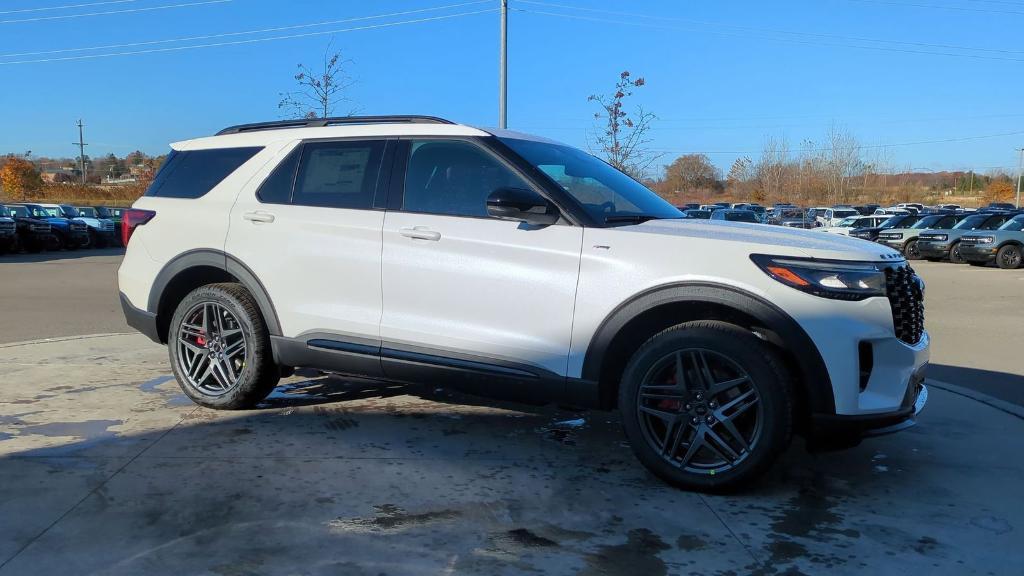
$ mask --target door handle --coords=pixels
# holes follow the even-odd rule
[[[252,212],[247,212],[243,214],[243,219],[256,223],[274,223],[275,217],[272,213],[261,211],[254,211]]]
[[[421,226],[410,228],[400,228],[399,233],[403,236],[415,239],[434,241],[438,241],[442,235],[438,232],[429,230],[428,228]]]

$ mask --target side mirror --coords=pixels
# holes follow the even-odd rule
[[[487,212],[489,216],[500,219],[524,222],[533,225],[552,225],[559,219],[559,211],[553,203],[531,190],[516,188],[503,187],[496,190],[489,195],[486,201]]]

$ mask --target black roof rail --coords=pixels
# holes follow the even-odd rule
[[[340,125],[409,123],[454,124],[454,122],[439,117],[415,115],[383,115],[379,116],[354,116],[274,121],[245,124],[231,126],[220,131],[216,135],[234,134],[238,133],[268,130],[295,128],[335,126]]]

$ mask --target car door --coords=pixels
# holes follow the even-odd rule
[[[381,326],[383,370],[391,378],[418,380],[435,376],[486,385],[488,394],[507,395],[497,387],[510,383],[526,392],[531,382],[556,387],[566,374],[583,229],[564,222],[538,227],[487,216],[486,197],[498,187],[534,188],[507,163],[472,139],[404,139],[396,153],[396,166],[383,233],[383,311]]]
[[[283,336],[307,344],[334,349],[347,346],[368,347],[374,358],[355,372],[380,372],[374,348],[378,342],[381,307],[381,232],[384,220],[383,197],[376,199],[383,165],[390,167],[390,147],[396,143],[381,139],[348,139],[297,143],[282,150],[280,162],[274,162],[241,193],[232,210],[225,251],[249,269],[265,289],[278,315]]]

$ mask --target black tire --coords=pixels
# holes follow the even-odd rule
[[[788,446],[792,432],[792,402],[790,381],[782,362],[769,346],[748,331],[727,323],[715,321],[697,321],[680,324],[655,335],[642,345],[629,361],[623,373],[618,400],[625,432],[638,459],[653,473],[672,484],[685,489],[714,492],[733,490],[761,476]],[[699,454],[711,455],[710,448],[698,448],[687,466],[683,449],[695,443],[702,429],[713,429],[720,439],[727,431],[724,423],[713,418],[722,414],[711,409],[725,410],[731,401],[748,394],[750,390],[756,390],[757,410],[753,415],[748,411],[736,418],[756,418],[753,423],[733,419],[733,428],[746,427],[751,430],[750,437],[743,440],[750,448],[736,450],[737,458],[727,469],[697,462]],[[708,394],[703,399],[692,390],[702,388],[692,383],[700,377],[697,358],[707,355],[746,373],[746,392],[740,393],[737,385],[734,397]],[[687,381],[685,401],[668,400],[656,393],[642,401],[640,393],[642,383],[652,381],[651,375],[669,369],[667,362]],[[648,416],[650,407],[663,414],[679,412],[681,419],[671,425],[661,416]],[[716,383],[723,373],[713,366],[707,371]],[[675,365],[683,355],[684,351],[691,359],[688,368],[685,359]],[[729,435],[731,448],[737,447],[735,436]],[[721,456],[724,450],[720,444],[714,450]],[[671,448],[666,450],[670,436],[674,438]],[[684,434],[689,438],[684,446],[681,438]],[[659,421],[661,430],[654,429]],[[653,406],[643,402],[657,402]]]
[[[52,251],[59,251],[67,247],[66,239],[59,234],[53,234],[51,243],[47,248]]]
[[[955,242],[950,248],[949,255],[949,262],[956,264],[962,264],[966,261],[960,256],[960,249],[959,242]]]
[[[1020,246],[1014,245],[1005,245],[997,251],[996,262],[997,266],[1002,269],[1016,269],[1020,267],[1022,262],[1022,251]]]
[[[920,260],[922,257],[919,250],[918,245],[918,240],[912,239],[907,242],[904,247],[903,252],[907,260]]]
[[[273,390],[280,378],[280,371],[274,363],[267,327],[254,298],[242,285],[233,283],[221,283],[203,286],[189,293],[179,304],[172,317],[168,334],[168,347],[172,371],[184,393],[196,403],[207,408],[232,410],[251,408],[263,400]],[[237,370],[237,382],[223,393],[212,395],[195,386],[182,370],[182,353],[178,338],[186,314],[203,304],[213,304],[227,310],[232,316],[245,339],[243,359]]]

